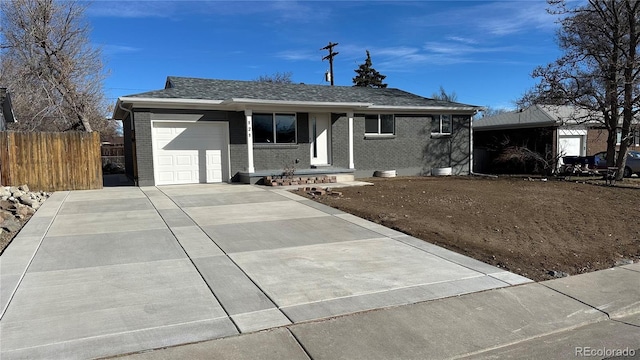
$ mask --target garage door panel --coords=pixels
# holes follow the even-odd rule
[[[197,166],[197,157],[191,156],[193,155],[185,155],[177,154],[176,156],[175,154],[176,165],[179,166]]]
[[[186,124],[174,123],[154,123],[153,129],[154,143],[154,153],[157,179],[155,183],[159,185],[172,184],[181,184],[205,182],[223,182],[224,157],[226,145],[225,127],[220,124],[211,123],[207,124],[195,123]],[[200,178],[201,171],[204,171],[205,178]],[[200,161],[205,165],[200,169]]]
[[[172,166],[173,164],[173,157],[171,156],[163,155],[159,155],[158,157],[157,155],[158,165],[161,166]]]
[[[174,173],[173,171],[169,172],[160,171],[159,173],[158,171],[158,180],[156,181],[163,183],[172,183],[174,180]]]
[[[176,180],[180,182],[198,182],[198,172],[196,171],[177,171],[175,172],[176,176]]]
[[[172,128],[156,127],[156,134],[159,135],[171,135],[173,134],[173,130]]]

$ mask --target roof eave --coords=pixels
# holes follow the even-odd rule
[[[450,107],[442,106],[405,106],[375,105],[371,103],[361,102],[327,102],[305,101],[268,100],[262,99],[234,98],[223,100],[167,98],[121,97],[117,100],[113,115],[113,119],[122,119],[125,115],[122,107],[129,105],[129,108],[136,107],[147,107],[170,108],[178,105],[182,108],[187,109],[205,108],[210,109],[232,110],[257,109],[273,107],[283,108],[310,109],[331,109],[334,111],[364,111],[368,110],[377,111],[422,112],[478,112],[482,107],[468,106],[454,106]]]
[[[462,111],[467,112],[476,112],[480,111],[483,107],[467,106],[393,106],[377,105],[373,105],[367,108],[373,110],[389,110],[408,111],[431,112],[458,112]]]
[[[231,99],[225,100],[221,103],[232,106],[255,105],[260,105],[284,107],[293,107],[316,108],[325,108],[354,109],[367,108],[373,105],[371,103],[355,102],[327,102],[305,101],[270,100],[242,98],[233,98]]]
[[[502,130],[512,130],[532,128],[551,127],[558,127],[558,124],[555,122],[539,122],[537,123],[526,123],[514,124],[516,123],[506,124],[486,125],[476,124],[475,123],[473,127],[474,131],[479,131]]]

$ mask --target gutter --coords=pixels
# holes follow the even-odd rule
[[[460,111],[468,112],[473,111],[477,113],[482,108],[471,106],[443,107],[444,106],[392,106],[376,105],[372,103],[364,102],[335,102],[301,101],[272,100],[241,98],[233,98],[222,100],[190,99],[172,98],[153,98],[131,97],[120,97],[117,102],[135,104],[137,107],[146,105],[155,106],[166,106],[177,105],[199,107],[206,106],[228,108],[238,107],[243,108],[248,105],[259,106],[303,107],[312,108],[324,108],[353,110],[400,111],[406,112],[410,111],[454,113]]]

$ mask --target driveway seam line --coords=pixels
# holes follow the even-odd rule
[[[239,327],[236,323],[231,316],[229,312],[222,303],[211,287],[206,280],[200,270],[195,263],[178,239],[176,235],[164,218],[162,216],[156,206],[143,189],[139,189],[147,198],[164,223],[165,225],[174,237],[186,256],[189,260],[194,268],[197,272],[220,306],[225,313],[227,317],[232,323],[237,330],[238,334],[242,333]],[[173,199],[167,196],[166,194],[156,187],[157,189],[173,202]]]
[[[5,307],[2,310],[0,314],[0,320],[3,318],[13,299],[25,276],[44,240],[47,234],[66,199],[69,197],[70,192],[67,193],[58,206],[52,218],[47,227],[42,235],[38,244],[35,250],[31,256],[26,266],[13,290],[10,295]]]
[[[629,271],[636,272],[640,273],[640,270],[632,269],[624,267],[618,267],[621,269]]]
[[[312,360],[313,358],[309,352],[295,334],[291,330],[289,326],[286,327],[286,328],[288,332],[289,332],[296,342],[303,352],[304,352],[308,359]]]
[[[581,303],[606,315],[608,320],[613,320],[610,314],[605,311],[587,303],[575,297],[560,291],[545,284],[543,283],[545,282],[540,282],[539,284],[560,294],[576,301]]]
[[[638,325],[631,323],[620,320],[614,319],[609,319],[612,321],[626,325],[634,327],[640,328],[640,325]]]
[[[163,191],[157,187],[155,188],[159,191],[178,207],[178,209],[184,213],[195,225],[199,229],[218,247],[231,263],[239,269],[256,287],[275,307],[292,325],[294,323],[290,317],[280,309],[280,305],[265,292],[245,271],[242,267],[237,264],[232,257],[213,240],[191,216],[187,213],[168,195]],[[217,297],[196,265],[184,248],[183,250],[192,263],[211,291],[225,311],[229,314],[229,318],[233,321],[234,325],[238,328],[239,333],[242,333],[238,326],[224,307]],[[173,232],[169,226],[169,228],[173,235]],[[182,244],[178,241],[178,242],[182,248]]]

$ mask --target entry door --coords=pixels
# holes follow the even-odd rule
[[[330,123],[329,114],[310,114],[309,119],[310,138],[311,142],[310,151],[310,165],[330,165],[330,142],[331,137],[330,130],[331,128]]]

